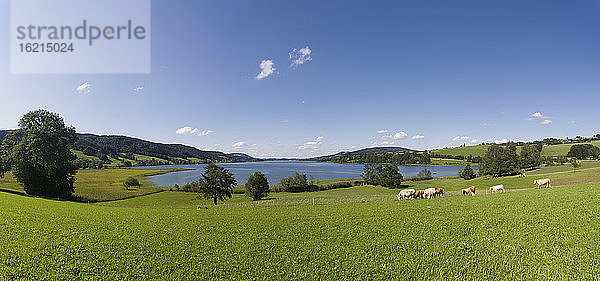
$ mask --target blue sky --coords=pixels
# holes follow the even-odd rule
[[[128,135],[159,142],[188,144],[203,149],[248,153],[260,157],[304,157],[379,145],[426,149],[497,140],[525,140],[582,135],[589,136],[600,132],[598,126],[600,98],[600,1],[371,1],[152,1],[152,73],[145,75],[88,75],[84,74],[10,75],[9,1],[2,0],[0,15],[5,22],[0,29],[4,41],[0,49],[0,129],[15,128],[20,117],[29,110],[44,108],[59,113],[80,132]],[[302,64],[293,65],[288,54],[296,49],[295,56]],[[263,60],[264,73],[259,77]]]

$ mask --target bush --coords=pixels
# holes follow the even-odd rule
[[[306,174],[302,174],[296,173],[294,176],[283,178],[280,183],[284,191],[291,192],[299,192],[314,191],[318,190],[318,186],[309,184],[307,178]]]
[[[130,177],[126,179],[123,184],[126,189],[129,189],[131,187],[137,187],[141,186],[140,182],[136,178],[132,177]]]
[[[417,174],[417,178],[425,180],[431,179],[433,178],[432,173],[431,171],[427,169],[423,169]]]
[[[470,165],[471,164],[467,164],[463,170],[459,171],[459,177],[464,178],[462,179],[468,180],[472,179],[476,177],[476,173],[473,171]]]
[[[199,192],[199,182],[195,181],[194,182],[188,183],[180,187],[180,190],[184,192],[193,192],[195,193]]]
[[[256,201],[268,196],[269,192],[269,184],[267,179],[265,175],[260,172],[255,172],[248,180],[245,186],[246,190],[246,195]]]

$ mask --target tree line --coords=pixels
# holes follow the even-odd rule
[[[497,177],[501,176],[514,175],[519,173],[523,170],[534,168],[540,166],[542,162],[541,153],[535,146],[528,144],[524,144],[521,149],[520,153],[517,153],[517,145],[513,142],[509,142],[504,147],[497,144],[493,144],[489,146],[479,168],[480,173],[484,175],[491,175]]]
[[[376,153],[372,153],[356,154],[345,155],[333,158],[330,161],[334,163],[347,164],[347,163],[362,164],[368,164],[387,163],[396,165],[419,164],[430,164],[431,162],[430,156],[428,152],[380,152]]]

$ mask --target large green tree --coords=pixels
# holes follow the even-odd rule
[[[509,142],[504,149],[502,157],[502,163],[501,167],[502,175],[511,175],[516,174],[520,171],[520,167],[519,156],[517,153],[517,148],[515,142]]]
[[[502,176],[502,161],[503,149],[500,145],[496,144],[491,144],[488,148],[485,155],[482,160],[483,160],[480,167],[480,172],[485,175]]]
[[[19,128],[11,132],[3,141],[1,154],[5,165],[10,166],[14,176],[24,187],[25,192],[32,195],[37,195],[62,198],[69,198],[74,190],[75,175],[77,170],[76,157],[70,150],[77,140],[77,136],[73,127],[67,127],[60,115],[44,110],[37,110],[25,114],[19,122]]]
[[[247,196],[251,197],[255,201],[259,200],[269,195],[269,185],[268,181],[266,177],[263,173],[259,172],[255,172],[254,174],[250,176],[246,184],[245,183],[246,192]]]
[[[389,164],[365,164],[364,169],[362,176],[366,183],[372,185],[377,185],[390,188],[395,188],[400,187],[402,182],[403,178],[402,174],[400,173],[397,165]]]
[[[528,169],[536,167],[540,165],[541,163],[541,154],[539,150],[535,146],[528,144],[526,144],[522,146],[520,154],[520,167],[523,169]]]
[[[222,201],[232,197],[233,187],[237,184],[235,179],[230,171],[213,163],[210,163],[204,167],[205,171],[202,175],[202,177],[199,181],[199,193],[207,199],[213,199],[214,205],[217,205],[218,200]]]
[[[464,169],[460,171],[459,172],[459,177],[464,178],[462,179],[468,180],[472,179],[476,177],[476,174],[471,167],[469,163],[467,163]]]

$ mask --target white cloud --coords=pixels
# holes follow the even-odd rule
[[[481,142],[477,139],[473,139],[472,138],[471,143],[476,143]]]
[[[531,121],[537,118],[538,119],[548,119],[552,118],[544,115],[540,112],[536,112],[532,114],[531,114],[529,118],[526,119],[529,121]]]
[[[285,119],[285,120],[280,121],[283,123],[289,123],[289,119]]]
[[[390,135],[382,136],[382,139],[393,139],[397,140],[399,139],[403,139],[409,136],[408,135],[408,134],[404,132],[401,131],[396,133],[392,135]]]
[[[385,129],[383,130],[378,130],[377,133],[380,134],[384,134],[389,132],[389,131]]]
[[[201,131],[201,130],[197,128],[193,128],[188,126],[186,126],[176,130],[176,134],[183,135],[191,135],[206,136],[211,134],[215,132],[211,130],[207,130]]]
[[[306,142],[298,147],[298,149],[304,150],[305,149],[319,149],[322,143],[323,143],[324,137],[322,136],[318,136],[314,141],[310,141]]]
[[[190,128],[192,127],[186,126],[181,128],[180,128],[176,130],[176,134],[183,135],[189,135],[198,133],[199,130],[197,128],[195,129]]]
[[[540,124],[545,125],[551,124],[552,122],[552,120],[546,119],[547,120],[542,120],[544,121],[540,122]]]
[[[414,135],[416,136],[412,136],[413,141],[414,140],[423,139],[426,137],[422,135]]]
[[[275,67],[274,69],[274,64],[273,60],[263,60],[260,64],[259,66],[261,70],[261,71],[255,78],[256,80],[260,80],[265,78],[273,74],[276,69]]]
[[[494,143],[499,144],[504,144],[509,142],[510,141],[505,138],[504,138],[500,140],[495,140]]]
[[[143,91],[144,87],[142,86],[138,86],[133,89],[133,90],[135,93],[139,93]]]
[[[395,145],[395,142],[391,141],[383,141],[379,143],[377,142],[373,142],[372,145],[375,146],[390,145]]]
[[[80,85],[76,88],[76,91],[83,94],[89,94],[91,91],[91,85],[90,83],[86,81],[86,82]]]
[[[203,130],[205,131],[201,131],[198,135],[199,136],[206,136],[211,134],[215,132],[211,130]]]
[[[457,136],[455,137],[451,140],[455,142],[458,141],[463,141],[472,139],[471,137],[467,136]]]
[[[288,54],[291,61],[290,67],[291,66],[292,67],[296,66],[301,65],[308,61],[311,61],[312,59],[311,55],[312,51],[308,46],[305,47],[300,49],[294,49],[290,52]]]
[[[248,146],[246,142],[242,141],[238,142],[237,142],[233,144],[233,148],[237,149],[242,148]]]
[[[568,124],[573,125],[571,124],[575,124],[578,122],[574,121],[569,121]]]

